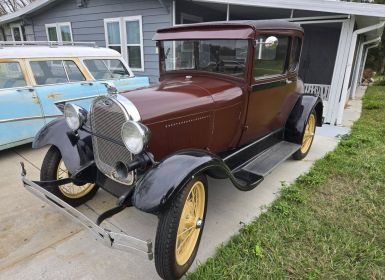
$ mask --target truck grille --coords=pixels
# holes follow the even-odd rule
[[[106,96],[96,98],[91,106],[91,115],[90,119],[91,123],[91,128],[93,133],[92,138],[95,162],[99,170],[112,179],[128,185],[133,184],[134,175],[131,171],[126,178],[117,178],[115,168],[118,163],[128,164],[132,159],[132,155],[126,148],[121,138],[121,128],[124,122],[128,121],[127,114],[122,106],[115,99]]]

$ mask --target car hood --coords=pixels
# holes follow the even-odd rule
[[[180,117],[214,110],[216,107],[220,107],[224,100],[231,100],[234,95],[240,97],[242,93],[241,88],[236,83],[229,81],[201,76],[194,77],[190,80],[184,76],[175,78],[169,80],[165,80],[156,86],[129,91],[120,94],[131,101],[137,108],[141,116],[143,123],[147,124],[174,119]]]

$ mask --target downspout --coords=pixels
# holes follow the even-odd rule
[[[373,45],[366,48],[363,62],[363,66],[361,70],[361,72],[359,76],[360,83],[360,85],[363,77],[363,74],[364,72],[367,59],[369,49],[371,49],[379,46],[379,43],[377,43]]]
[[[344,78],[344,82],[342,92],[340,97],[337,115],[337,125],[340,125],[342,122],[343,113],[347,96],[348,92],[348,88],[350,79],[350,75],[352,70],[352,66],[354,58],[354,55],[356,47],[358,35],[359,35],[372,31],[379,29],[384,27],[385,23],[384,21],[380,22],[380,23],[360,29],[358,29],[353,32],[350,50],[349,51],[348,60]]]
[[[379,42],[381,41],[381,37],[377,37],[377,38],[363,42],[360,47],[359,50],[358,54],[358,58],[357,60],[359,64],[359,68],[357,72],[355,73],[354,74],[351,89],[351,96],[353,100],[355,97],[355,95],[358,84],[359,73],[361,72],[362,60],[363,51],[366,45]]]

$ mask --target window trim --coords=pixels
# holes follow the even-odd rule
[[[57,42],[63,43],[60,27],[65,26],[69,26],[71,40],[69,41],[63,41],[66,42],[73,42],[73,38],[72,27],[71,22],[57,22],[59,23],[55,23],[45,24],[45,28],[47,39],[47,41],[50,41],[49,36],[48,28],[55,27],[57,35]]]
[[[111,46],[117,46],[121,48],[121,54],[127,63],[127,64],[132,71],[140,72],[144,72],[144,55],[143,32],[142,16],[138,15],[136,16],[121,17],[113,18],[104,18],[105,43],[107,48]],[[127,41],[126,22],[130,21],[139,21],[139,31],[140,39],[139,44],[129,44]],[[129,59],[127,47],[129,46],[139,46],[141,53],[141,68],[134,68],[129,66]],[[108,40],[108,33],[107,24],[113,22],[118,22],[119,24],[120,40],[120,44],[110,44]]]
[[[15,43],[16,42],[13,30],[13,28],[18,28],[20,32],[21,37],[21,41],[19,42],[23,42],[25,41],[24,39],[24,35],[25,35],[23,31],[23,29],[21,23],[13,23],[15,24],[10,24],[11,33],[12,39]]]

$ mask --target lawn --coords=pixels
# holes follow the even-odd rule
[[[198,268],[196,272],[188,275],[187,279],[327,279],[385,279],[385,87],[373,86],[368,89],[363,101],[363,111],[360,120],[355,123],[351,134],[342,139],[336,150],[317,161],[309,173],[298,178],[294,184],[284,187],[280,197],[256,220],[245,227],[225,245],[219,247],[216,255]]]

